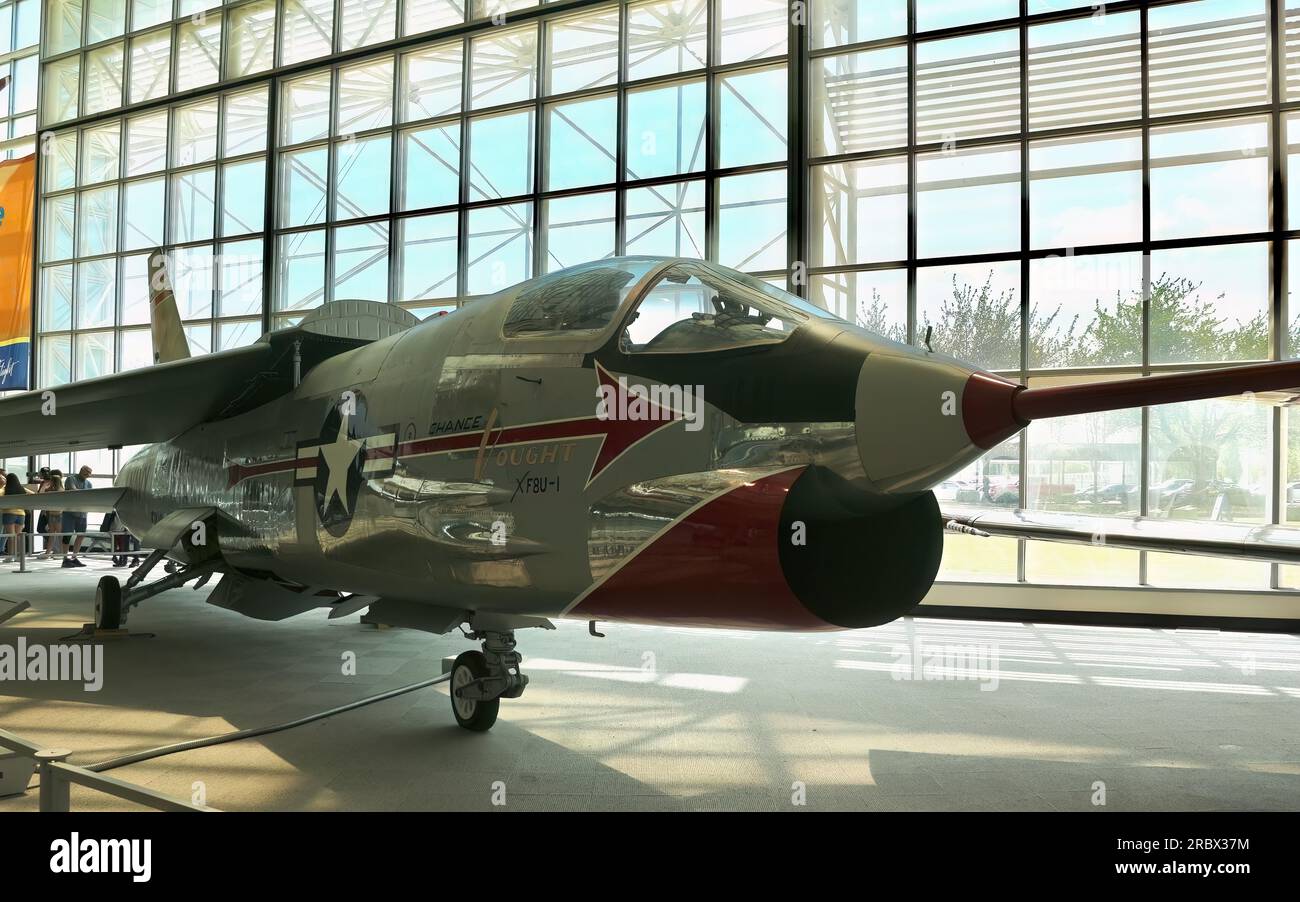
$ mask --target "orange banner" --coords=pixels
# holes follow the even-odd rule
[[[0,391],[29,388],[32,270],[34,254],[35,155],[0,163]]]

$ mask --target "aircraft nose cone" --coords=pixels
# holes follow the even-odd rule
[[[962,469],[1022,427],[1014,418],[1012,399],[1019,386],[973,369],[951,358],[911,348],[899,347],[877,350],[867,357],[860,372],[855,400],[857,442],[865,472],[880,492],[904,494],[922,492]]]

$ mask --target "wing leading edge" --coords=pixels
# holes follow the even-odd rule
[[[217,417],[245,394],[251,384],[274,363],[275,352],[269,344],[260,343],[220,353],[168,363],[49,389],[32,391],[0,399],[0,456],[15,456],[117,447],[169,440],[198,424]]]
[[[1132,550],[1188,554],[1277,563],[1300,563],[1300,529],[1270,525],[1213,522],[1209,523],[1146,518],[1099,517],[1024,510],[993,510],[948,505],[943,511],[944,522],[964,532],[972,531],[994,536]]]

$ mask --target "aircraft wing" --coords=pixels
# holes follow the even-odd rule
[[[0,399],[0,456],[18,456],[126,446],[170,440],[195,425],[219,416],[235,404],[259,381],[259,376],[273,367],[277,352],[266,342],[224,352],[158,365],[49,389],[32,391]]]
[[[1228,522],[1197,522],[1150,518],[1101,517],[1038,511],[992,509],[946,505],[942,510],[944,521],[952,530],[963,533],[1154,552],[1202,555],[1277,563],[1300,563],[1300,528]]]

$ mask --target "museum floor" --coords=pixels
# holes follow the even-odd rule
[[[562,623],[557,631],[519,633],[530,685],[523,699],[503,702],[499,724],[486,736],[455,727],[444,686],[415,692],[282,733],[180,754],[114,770],[112,775],[189,799],[200,781],[208,804],[219,809],[410,810],[489,809],[504,799],[504,810],[790,810],[801,796],[810,810],[1094,810],[1104,791],[1106,810],[1300,810],[1300,637],[911,620],[867,632],[815,637],[601,625],[607,639],[588,637],[586,624]],[[259,623],[203,603],[200,595],[183,588],[147,602],[131,617],[131,630],[155,635],[106,642],[103,689],[87,693],[79,683],[0,682],[0,726],[36,742],[74,749],[72,763],[89,763],[172,742],[285,721],[439,674],[441,658],[471,647],[463,638],[363,627],[354,616],[330,622],[322,611],[277,624]],[[0,597],[31,601],[32,608],[0,626],[0,645],[55,643],[88,619],[94,584],[107,564],[66,571],[44,562],[30,575],[0,570]],[[914,650],[932,664],[936,650],[963,653],[971,648],[996,659],[996,685],[977,667],[947,673],[980,679],[918,679],[928,668],[907,664]],[[73,787],[73,810],[126,806],[114,799]],[[0,800],[0,812],[36,810],[37,792]],[[342,674],[344,653],[356,654],[357,676]]]

